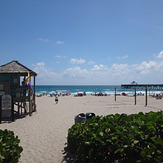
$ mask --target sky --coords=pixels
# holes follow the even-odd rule
[[[41,85],[112,85],[128,84],[135,80],[138,83],[148,83],[152,84],[156,83],[163,84],[163,12],[162,8],[163,4],[163,0],[74,0],[0,0],[0,65],[16,60],[31,69],[37,73],[36,84]]]

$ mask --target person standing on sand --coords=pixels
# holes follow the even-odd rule
[[[58,104],[58,96],[56,94],[55,99],[56,104]]]
[[[26,91],[27,93],[28,87],[26,82],[26,78],[24,77],[22,82],[22,86],[23,90],[22,88],[23,94],[23,96],[26,96]]]

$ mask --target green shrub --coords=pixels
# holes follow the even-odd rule
[[[159,162],[157,163],[163,162],[163,112],[153,112],[145,113],[140,112],[140,113],[131,115],[121,114],[110,115],[103,117],[98,116],[84,123],[76,124],[74,125],[68,130],[67,145],[69,155],[73,155],[74,159],[74,162],[93,162],[91,163],[100,162],[145,162],[150,163]]]
[[[0,130],[0,163],[17,163],[21,155],[20,154],[23,150],[24,149],[20,146],[19,145],[20,141],[17,136],[15,138],[14,133],[13,131],[5,130]]]

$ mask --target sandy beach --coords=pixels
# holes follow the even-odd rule
[[[134,97],[118,96],[116,101],[114,100],[114,96],[100,96],[102,97],[90,96],[79,97],[69,96],[59,97],[59,101],[57,105],[55,102],[54,97],[42,96],[44,97],[37,97],[36,100],[37,108],[37,112],[33,113],[32,116],[27,116],[23,118],[18,119],[11,123],[5,123],[0,124],[0,129],[8,129],[14,131],[15,135],[17,135],[21,142],[20,144],[23,148],[20,161],[22,163],[57,163],[66,162],[64,159],[64,148],[66,145],[68,129],[74,124],[74,116],[80,113],[84,113],[91,112],[95,113],[96,115],[100,115],[104,116],[109,114],[122,113],[130,114],[134,113],[143,112],[158,111],[162,110],[163,99],[157,100],[151,97],[148,97],[148,104],[149,105],[145,106],[145,96],[137,96],[137,105],[134,105]]]

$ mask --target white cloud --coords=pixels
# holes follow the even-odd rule
[[[47,43],[45,42],[49,42],[49,39],[45,38],[46,39],[40,38],[39,41]]]
[[[156,71],[163,72],[163,60],[162,62],[158,62],[156,67],[155,68]]]
[[[136,65],[135,69],[139,72],[138,73],[142,74],[146,74],[153,70],[155,70],[157,66],[157,62],[153,61],[150,61],[148,62],[145,61],[141,63]]]
[[[122,55],[122,59],[124,59],[128,58],[128,55],[124,55],[123,57]]]
[[[45,63],[43,62],[39,62],[35,64],[37,67],[41,67],[45,66]]]
[[[163,58],[163,51],[161,51],[157,56],[157,58]]]
[[[65,41],[56,41],[56,44],[60,44],[60,45],[65,43],[63,42]]]
[[[95,72],[100,71],[104,71],[108,70],[107,66],[101,64],[99,65],[94,65],[92,69],[92,71],[97,71]]]
[[[70,63],[73,64],[81,64],[85,63],[85,60],[83,59],[79,59],[71,58]]]
[[[129,77],[130,76],[132,75],[130,74],[132,70],[131,66],[127,64],[113,64],[109,69],[108,71],[109,73],[110,78],[114,79],[116,82],[120,81],[121,79],[125,79]]]
[[[126,55],[117,57],[119,59],[127,59],[128,57],[128,55]]]
[[[126,64],[113,64],[110,69],[110,72],[111,70],[114,74],[115,73],[117,72],[121,74],[125,72],[125,73],[128,72],[129,68],[130,67]],[[126,72],[126,70],[127,70],[127,71]]]
[[[44,62],[39,62],[34,65],[34,69],[33,70],[38,73],[37,80],[38,84],[72,84],[70,85],[77,84],[116,84],[129,83],[134,80],[138,82],[139,83],[162,83],[163,69],[163,61],[146,61],[136,64],[113,64],[110,66],[105,65],[101,64],[97,65],[92,65],[92,68],[82,68],[78,66],[74,67],[70,67],[59,72],[54,72],[54,70],[49,69]],[[85,63],[85,60],[81,59],[74,59],[73,58],[72,63]]]
[[[94,65],[96,63],[93,61],[89,61],[88,64],[90,65]]]
[[[54,57],[58,58],[68,58],[66,56],[58,55]]]
[[[88,70],[84,69],[81,69],[80,67],[72,67],[74,68],[69,68],[64,71],[63,76],[67,78],[74,79],[80,79],[87,78],[85,77],[89,74]]]
[[[45,63],[43,62],[39,62],[33,65],[34,66],[34,70],[37,74],[38,75],[37,78],[38,82],[39,80],[39,84],[50,83],[48,82],[54,81],[52,80],[58,76],[58,75],[52,71],[48,69],[45,67]]]

